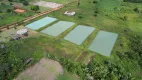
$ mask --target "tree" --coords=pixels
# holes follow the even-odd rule
[[[140,12],[138,8],[135,8],[134,11],[139,13]]]
[[[8,0],[9,2],[13,2],[13,0]]]
[[[11,7],[13,4],[14,3],[10,3]]]
[[[29,2],[27,1],[23,1],[23,5],[27,6],[28,4],[29,6]]]
[[[5,3],[1,3],[1,6],[5,6],[6,4]]]
[[[33,5],[32,7],[31,5],[31,10],[36,11],[40,10],[39,9],[39,6],[35,5]]]
[[[99,2],[99,0],[94,0],[93,2],[94,4]]]
[[[9,13],[13,11],[11,9],[7,9],[8,14]]]

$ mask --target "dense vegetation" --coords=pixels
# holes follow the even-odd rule
[[[63,58],[61,58],[59,59],[53,56],[49,55],[48,56],[49,58],[57,60],[61,63],[66,70],[72,73],[74,73],[78,74],[81,78],[83,80],[94,80],[92,79],[99,80],[130,80],[134,79],[131,74],[131,73],[126,72],[124,68],[118,65],[113,63],[108,60],[107,60],[103,62],[105,63],[101,64],[97,62],[93,59],[87,66],[76,62],[71,62],[73,61]]]
[[[32,63],[28,64],[31,65],[36,62],[37,62],[37,59],[39,60],[41,56],[39,55],[36,56],[38,50],[39,51],[43,51],[39,48],[38,47],[37,51],[31,49],[30,48],[31,52],[25,52],[21,51],[24,49],[24,50],[28,48],[24,48],[27,46],[22,44],[26,41],[25,40],[21,40],[19,41],[12,41],[8,43],[5,43],[1,42],[0,45],[0,80],[12,80],[17,74],[25,69],[27,65],[26,66],[26,61],[27,59],[36,57],[36,59],[33,60]],[[35,46],[34,49],[36,48]],[[32,45],[31,46],[32,48]]]
[[[53,55],[50,52],[50,55],[47,51],[47,54],[44,54],[46,57],[59,61],[67,71],[78,74],[82,80],[85,80],[93,78],[95,79],[114,80],[131,80],[135,79],[137,80],[137,78],[128,71],[123,66],[122,64],[115,63],[109,59],[106,59],[104,60],[100,63],[95,60],[96,59],[92,57],[92,58],[91,62],[87,65],[85,65],[81,63],[76,62],[66,58]],[[40,59],[40,58],[44,55],[40,53],[43,53],[42,49],[38,49],[42,47],[41,46],[33,47],[31,43],[29,41],[30,39],[24,39],[26,40],[14,41],[7,43],[0,43],[0,64],[1,62],[0,69],[0,79],[4,80],[7,79],[11,79],[15,77],[19,72],[23,71],[26,67],[25,61],[29,58],[31,57],[36,61],[33,61],[33,63]],[[137,35],[138,36],[131,36],[131,38],[130,37],[131,42],[129,45],[132,51],[124,53],[117,53],[118,57],[122,60],[130,61],[134,61],[140,64],[138,65],[142,67],[142,62],[141,64],[142,56],[142,49],[141,51],[142,46],[141,37]],[[32,38],[31,37],[31,41],[34,39],[36,44],[36,42],[39,40],[35,40],[38,38]],[[21,51],[26,50],[26,49],[28,50],[26,51],[21,53]],[[31,44],[31,46],[30,47],[29,43]],[[32,47],[33,50],[30,49]],[[133,38],[135,38],[136,39],[131,39]],[[26,45],[28,44],[29,46]],[[27,48],[25,48],[26,46]],[[123,44],[122,45],[123,47]],[[29,51],[30,50],[30,53]]]
[[[11,44],[10,42],[8,45],[4,43],[0,43],[1,48],[0,51],[0,65],[1,63],[0,68],[0,80],[12,79],[12,76],[13,78],[16,74],[16,73],[24,69],[25,65],[24,65],[22,60],[18,58],[15,54],[16,51],[17,53],[17,49],[18,51],[20,47],[20,43],[16,42],[17,43],[12,44],[14,43]]]
[[[92,59],[88,65],[86,66],[80,63],[74,62],[68,59],[62,58],[58,58],[52,55],[48,54],[48,58],[54,59],[60,62],[66,70],[72,73],[74,73],[78,74],[81,78],[83,80],[92,80],[92,78],[96,80],[140,80],[138,79],[129,72],[123,67],[123,65],[117,63],[113,63],[111,60],[107,59],[102,62],[103,63],[98,63],[93,57]],[[142,52],[141,47],[142,49],[142,43],[141,41],[142,37],[141,37],[137,35],[135,36],[131,36],[131,42],[129,46],[130,46],[132,51],[124,53],[119,53],[117,54],[119,58],[123,60],[123,59],[127,61],[136,61],[141,68],[142,70],[142,61],[141,63],[142,57]]]

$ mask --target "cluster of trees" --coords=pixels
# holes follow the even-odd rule
[[[10,4],[0,3],[0,13],[7,12],[9,13],[12,12],[13,8],[12,5],[14,4]]]
[[[40,9],[38,5],[32,5],[31,8],[31,10],[36,11],[38,11]]]
[[[136,34],[132,34],[131,32],[128,34],[126,34],[130,36],[126,36],[129,38],[130,42],[129,47],[130,45],[130,47],[129,51],[127,51],[123,53],[117,52],[118,57],[123,60],[123,59],[131,61],[129,60],[132,60],[138,62],[138,63],[142,70],[142,39],[141,35]]]
[[[0,80],[11,80],[16,76],[14,75],[18,75],[16,74],[21,71],[25,68],[25,64],[24,63],[23,65],[24,61],[17,57],[15,54],[19,49],[20,47],[20,43],[15,42],[17,43],[7,43],[9,44],[1,42],[0,45]]]
[[[90,62],[87,66],[80,63],[74,62],[68,59],[62,58],[58,58],[50,54],[49,53],[47,57],[55,60],[59,61],[68,72],[75,73],[83,80],[129,80],[133,79],[133,78],[130,73],[127,73],[124,68],[120,66],[113,63],[109,60],[103,61],[105,62],[101,64],[95,61],[94,59],[91,61]]]
[[[22,5],[28,6],[26,5],[30,5],[29,4],[28,0],[7,0],[10,2],[19,2],[24,4]]]

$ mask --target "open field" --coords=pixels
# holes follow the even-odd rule
[[[95,55],[95,57],[93,57],[93,62],[91,66],[90,71],[90,75],[94,77],[95,79],[99,79],[103,77],[104,80],[107,78],[109,80],[122,80],[120,79],[132,80],[130,79],[141,80],[142,78],[141,74],[142,72],[142,62],[141,64],[142,59],[141,55],[142,51],[141,50],[142,46],[141,44],[142,34],[142,30],[141,26],[142,18],[141,14],[142,12],[142,7],[141,3],[135,3],[123,2],[120,0],[102,0],[98,3],[93,3],[94,0],[80,0],[80,6],[77,6],[77,4],[74,4],[66,7],[60,10],[50,13],[49,16],[54,17],[60,20],[68,21],[76,23],[77,25],[75,25],[71,28],[60,35],[56,37],[49,36],[45,34],[40,33],[32,37],[17,41],[9,43],[16,45],[17,43],[21,45],[20,48],[15,47],[17,50],[14,49],[8,56],[10,57],[9,62],[13,63],[15,61],[11,61],[16,58],[15,57],[19,59],[26,60],[31,57],[35,60],[38,60],[43,57],[48,56],[45,54],[50,54],[55,56],[57,59],[62,57],[68,59],[72,62],[79,62],[83,64],[87,63],[89,60],[90,56]],[[88,48],[92,42],[93,40],[97,35],[96,35],[100,30],[117,33],[119,36],[114,47],[110,56],[111,57],[106,57],[92,51],[88,50]],[[78,46],[62,39],[78,25],[82,25],[91,26],[95,28],[95,31],[86,39],[82,45]],[[65,10],[66,11],[75,11],[77,15],[73,16],[68,16],[64,15]],[[139,8],[139,12],[134,11],[134,10],[137,6]],[[35,22],[38,19],[43,18],[41,17],[36,19],[35,18]],[[67,70],[73,67],[75,66],[67,68]],[[129,79],[128,78],[129,76],[133,77]],[[49,25],[48,25],[44,27],[49,27]],[[97,65],[95,67],[91,67],[95,65]],[[83,72],[82,74],[79,74],[82,76]],[[77,68],[73,69],[74,70]]]
[[[121,6],[119,1],[119,5],[118,10],[114,11],[114,9],[111,9],[112,8],[108,6],[108,4],[106,5],[110,8],[109,10],[108,8],[109,13],[104,11],[101,11],[97,13],[97,17],[96,15],[94,7],[105,8],[103,7],[97,6],[97,5],[93,3],[93,0],[85,1],[86,0],[81,0],[81,4],[78,8],[76,5],[76,4],[68,6],[60,10],[50,13],[49,16],[54,17],[58,18],[56,19],[64,20],[68,21],[75,22],[78,24],[86,25],[88,26],[92,26],[96,28],[96,32],[93,32],[85,42],[81,45],[81,49],[82,49],[86,50],[87,46],[89,46],[93,40],[94,37],[98,32],[100,30],[111,32],[118,33],[119,36],[114,47],[111,55],[109,59],[113,62],[118,64],[124,67],[128,71],[132,73],[133,75],[137,76],[136,73],[139,73],[140,68],[139,68],[138,64],[135,63],[135,61],[131,63],[127,62],[126,61],[119,58],[117,52],[120,52],[120,54],[124,53],[128,51],[129,51],[130,47],[130,41],[128,37],[132,36],[131,35],[131,33],[138,34],[138,35],[142,34],[142,29],[140,28],[141,24],[141,19],[136,16],[142,17],[140,15],[140,14],[133,11],[134,8],[137,7],[141,10],[141,5],[140,3],[136,3],[132,5],[131,4],[133,3],[126,2],[128,3],[121,2]],[[69,16],[64,15],[63,13],[68,10],[77,12],[76,13],[76,15],[71,17]],[[96,61],[101,63],[103,61],[108,58],[98,55],[97,54],[95,58],[96,60]],[[126,20],[124,20],[123,17],[126,16],[129,18]],[[99,4],[103,5],[101,6],[106,6],[104,2]],[[113,3],[117,4],[118,3],[114,1]],[[79,16],[83,17],[81,18],[77,17]],[[122,43],[125,46],[121,46]],[[134,68],[134,65],[138,65],[136,66]],[[101,9],[99,10],[103,10],[105,9]],[[73,44],[69,44],[67,45],[71,45]],[[110,10],[111,10],[113,11],[111,12]],[[66,34],[66,33],[67,32],[63,33]],[[77,53],[76,50],[75,53]],[[85,6],[88,5],[90,6]],[[130,5],[132,6],[127,6]],[[130,13],[131,10],[131,15]],[[123,65],[126,64],[128,65]],[[113,6],[115,6],[114,4]],[[60,36],[59,38],[61,38]],[[89,53],[91,53],[90,51]],[[120,61],[121,59],[121,63]],[[138,77],[140,77],[139,75]],[[131,69],[132,68],[134,69]]]

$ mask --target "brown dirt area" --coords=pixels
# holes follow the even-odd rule
[[[33,66],[29,68],[21,73],[19,75],[15,80],[55,80],[56,78],[59,74],[63,74],[63,70],[61,65],[56,61],[50,59],[44,58],[42,59],[37,63]]]

